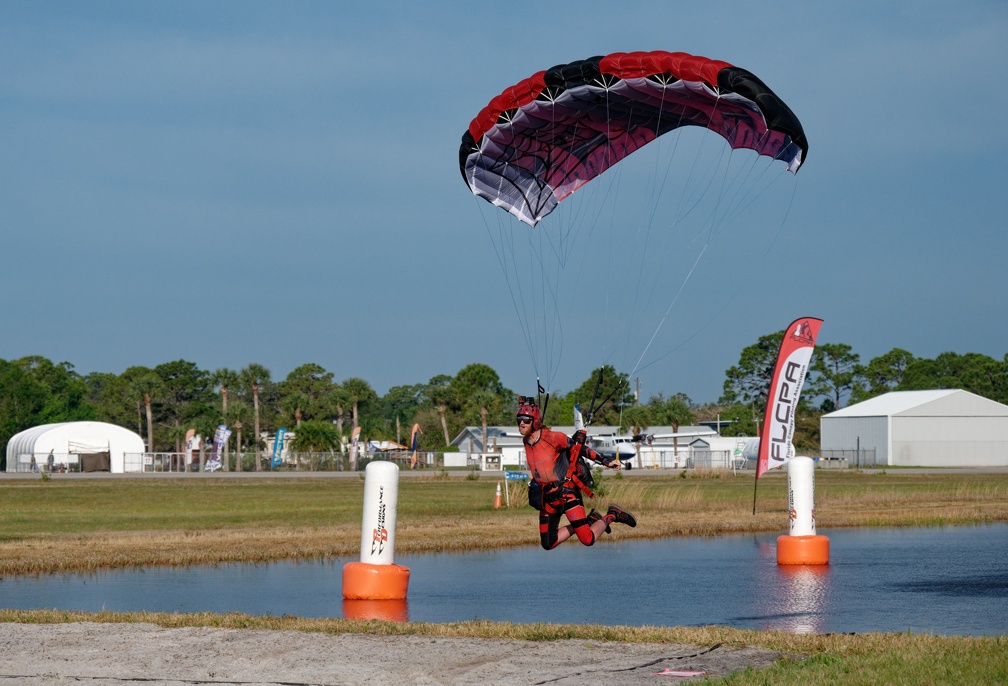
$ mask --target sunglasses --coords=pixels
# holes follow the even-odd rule
[[[532,418],[525,416],[519,416],[517,419],[517,423],[520,425],[527,424],[531,424],[532,422]]]

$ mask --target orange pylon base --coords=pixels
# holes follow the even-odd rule
[[[782,535],[777,538],[777,565],[824,565],[829,564],[829,538],[822,535],[812,535],[800,536]]]
[[[360,562],[350,562],[343,567],[343,584],[342,589],[344,599],[365,600],[401,600],[406,598],[409,578],[409,568],[397,564],[379,565]]]
[[[408,603],[407,599],[387,600],[367,600],[343,599],[343,618],[353,620],[377,620],[395,622],[408,622]]]

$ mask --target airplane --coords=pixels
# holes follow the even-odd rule
[[[627,464],[637,455],[636,443],[646,440],[647,436],[637,435],[611,435],[588,436],[588,446],[606,460],[617,459]],[[574,410],[575,430],[586,430],[581,408],[579,404],[575,404]]]
[[[604,435],[600,436],[589,436],[588,446],[605,459],[609,460],[615,457],[622,462],[628,461],[637,456],[637,448],[635,444],[641,441],[640,436],[622,435]]]

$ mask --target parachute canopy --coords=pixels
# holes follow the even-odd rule
[[[460,147],[460,171],[473,193],[504,209],[532,227],[574,191],[656,137],[683,126],[704,127],[722,136],[733,149],[745,148],[786,162],[788,170],[796,173],[806,157],[808,146],[801,124],[789,107],[755,75],[728,63],[679,52],[654,51],[612,54],[560,65],[527,78],[495,97],[471,122]]]

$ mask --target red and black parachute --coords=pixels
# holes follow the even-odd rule
[[[789,107],[755,75],[728,63],[679,52],[654,51],[612,54],[558,66],[537,73],[502,92],[479,113],[463,136],[460,151],[460,170],[473,193],[500,207],[532,226],[555,209],[556,205],[580,187],[656,137],[683,126],[704,127],[725,138],[733,149],[746,148],[785,162],[789,171],[796,172],[807,156],[808,145],[801,124]]]

